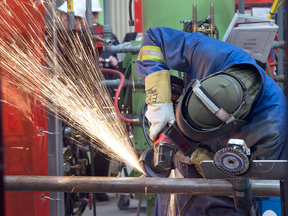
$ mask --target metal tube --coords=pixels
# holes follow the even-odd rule
[[[215,24],[214,11],[214,4],[210,4],[210,36],[213,37],[214,37]]]
[[[279,25],[278,34],[278,41],[280,41],[284,40],[284,26],[283,21],[284,23],[283,12],[283,6],[281,6],[278,10],[278,27]],[[278,49],[278,73],[276,74],[280,75],[284,74],[284,53],[283,49]],[[282,89],[284,88],[284,84],[283,83],[279,83],[279,85]],[[284,0],[279,0],[278,3],[279,4]]]
[[[272,46],[271,48],[274,49],[279,49],[277,48],[284,49],[286,45],[285,43],[287,42],[283,41],[278,41],[280,42],[276,41],[273,41]]]
[[[95,153],[96,149],[91,146],[88,148],[90,149],[91,157],[91,173],[93,177],[95,175],[94,162]],[[94,193],[92,193],[92,197],[93,211],[93,216],[96,216],[96,194]]]
[[[48,135],[48,141],[50,144],[52,140],[55,147],[54,149],[55,163],[53,168],[51,169],[54,169],[54,175],[63,175],[63,158],[62,147],[63,149],[62,142],[62,136],[60,124],[62,125],[62,123],[58,118],[54,117],[53,121],[52,130],[56,132],[52,137]],[[53,40],[53,50],[54,54],[52,58],[53,58],[53,63],[52,65],[53,73],[56,74],[57,67],[58,63],[57,54],[58,56],[57,49],[58,46],[57,41],[56,16],[56,13],[55,8],[53,5],[52,10],[52,18]],[[59,216],[64,214],[64,202],[56,202],[56,204],[52,204],[50,199],[50,210],[53,208],[54,213]],[[73,30],[74,26],[74,17],[73,0],[69,0],[67,3],[67,11],[73,13],[73,24],[71,27]],[[60,200],[64,200],[64,193],[61,193],[57,191],[56,193],[52,193],[49,195],[54,197]],[[57,104],[54,104],[55,108],[55,115],[57,115],[58,111]],[[52,5],[56,4],[56,0],[52,0]],[[72,4],[73,5],[69,8],[70,7],[68,6]]]
[[[221,196],[231,196],[233,192],[231,183],[227,180],[195,179],[189,179],[187,178],[183,179],[161,178],[145,178],[127,177],[123,178],[119,177],[89,177],[69,176],[65,177],[61,176],[4,176],[4,185],[6,191],[45,191],[49,192],[51,191],[72,192],[96,193],[94,192],[100,193],[104,192],[111,193],[139,193],[172,194],[181,194],[200,195],[198,194]],[[252,186],[252,191],[254,196],[266,196],[276,197],[280,196],[280,190],[279,181],[275,180],[251,180]]]
[[[67,4],[68,18],[69,25],[71,29],[74,29],[74,13],[73,0],[67,0]]]
[[[134,53],[139,53],[140,49],[141,49],[141,45],[137,46],[133,45],[130,43],[124,43],[126,44],[115,45],[117,46],[113,45],[109,45],[103,44],[104,46],[102,52],[106,52],[121,53],[129,53],[127,52]]]
[[[179,216],[185,216],[188,211],[196,199],[197,199],[198,195],[191,195],[185,204],[182,208],[178,215]]]
[[[104,39],[111,39],[111,35],[112,31],[110,23],[110,0],[104,0],[104,20],[103,35]]]
[[[288,214],[288,182],[285,178],[285,180],[281,180],[280,183],[281,200],[281,204],[282,216],[287,216]]]
[[[91,27],[93,25],[92,22],[92,1],[90,0],[86,0],[86,17],[88,26]]]
[[[133,82],[129,80],[125,80],[123,88],[124,87],[132,87],[144,89],[145,87],[145,81],[143,80],[134,80]],[[116,79],[114,80],[105,80],[101,81],[101,84],[103,84],[110,87],[118,87],[121,81],[120,79]]]
[[[245,0],[239,0],[239,5],[238,6],[239,12],[240,14],[244,14],[245,12]]]
[[[192,32],[197,32],[198,31],[197,16],[197,4],[193,4],[193,11],[192,26]]]

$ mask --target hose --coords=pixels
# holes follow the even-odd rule
[[[268,16],[268,19],[271,19],[272,17],[272,15],[274,15],[276,11],[277,10],[275,10],[278,3],[278,0],[275,0],[272,5],[271,9]]]
[[[118,103],[118,98],[119,96],[125,81],[125,77],[124,76],[121,72],[111,69],[101,69],[102,73],[109,73],[114,74],[120,76],[121,80],[121,81],[117,89],[117,91],[115,95],[114,104],[117,115],[121,118],[120,119],[127,123],[139,123],[139,119],[128,119],[122,116],[119,110]]]
[[[147,142],[150,147],[153,147],[153,143],[151,139],[149,138],[149,134],[147,133],[146,126],[147,124],[150,128],[151,124],[150,123],[147,119],[146,120],[145,113],[147,109],[147,105],[148,104],[144,103],[141,109],[140,120],[140,125],[142,129],[144,136]]]
[[[127,88],[128,88],[130,87],[125,88],[125,86],[121,91],[120,95],[120,99],[118,107],[119,105],[120,109],[121,110],[125,112],[126,109],[125,108],[126,103],[123,101],[125,101],[124,99],[126,92]],[[130,60],[130,62],[127,67],[124,73],[125,80],[128,80],[132,70],[131,69],[132,62]],[[124,104],[124,109],[122,109],[121,104]]]
[[[134,21],[132,15],[132,0],[130,0],[129,3],[129,26],[134,26]]]
[[[286,0],[283,0],[276,8],[274,13],[284,4]]]

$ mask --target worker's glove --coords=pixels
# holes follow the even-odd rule
[[[150,139],[154,141],[157,139],[158,135],[167,124],[173,124],[174,120],[175,122],[175,117],[172,103],[158,103],[149,105],[145,115],[151,124],[152,124],[149,130],[150,130]]]
[[[201,165],[201,162],[205,160],[214,160],[214,157],[215,153],[211,152],[204,148],[198,147],[192,154],[191,156],[185,156],[179,151],[178,150],[174,156],[174,158],[175,158],[180,161],[187,164],[192,165],[192,163],[200,175],[204,178],[205,178],[203,171],[200,165]]]
[[[148,105],[148,109],[146,112],[146,116],[149,121],[152,125],[150,128],[150,136],[151,140],[155,141],[157,139],[158,135],[161,131],[167,124],[171,124],[175,121],[175,117],[171,100],[171,92],[170,73],[167,69],[162,71],[159,71],[148,75],[145,79],[145,90],[147,95],[146,102]]]
[[[214,160],[214,157],[215,153],[211,152],[204,148],[198,147],[192,154],[189,161],[189,165],[194,164],[194,165],[196,169],[203,178],[205,178],[203,171],[200,165],[203,160]]]

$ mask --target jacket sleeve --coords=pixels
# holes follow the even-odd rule
[[[194,78],[201,79],[214,73],[225,69],[233,64],[244,63],[255,64],[255,60],[245,51],[240,48],[225,42],[206,36],[198,32],[192,33],[161,27],[149,29],[145,34],[141,49],[136,62],[136,73],[144,79],[149,74],[159,71],[172,69],[184,72],[189,73],[189,79]]]
[[[193,52],[198,43],[199,38],[204,35],[200,33],[185,33],[187,32],[161,27],[152,29],[152,28],[146,31],[142,45],[142,47],[139,53],[138,58],[136,62],[136,72],[140,77],[144,78],[148,75],[155,72],[172,69],[177,70],[184,72],[189,72]]]

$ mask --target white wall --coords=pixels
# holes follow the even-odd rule
[[[134,32],[134,27],[130,27],[128,22],[129,20],[129,0],[110,0],[110,18],[112,31],[117,37],[120,43],[122,43],[126,33],[133,32]],[[132,14],[134,20],[134,14],[134,4],[132,0]]]

